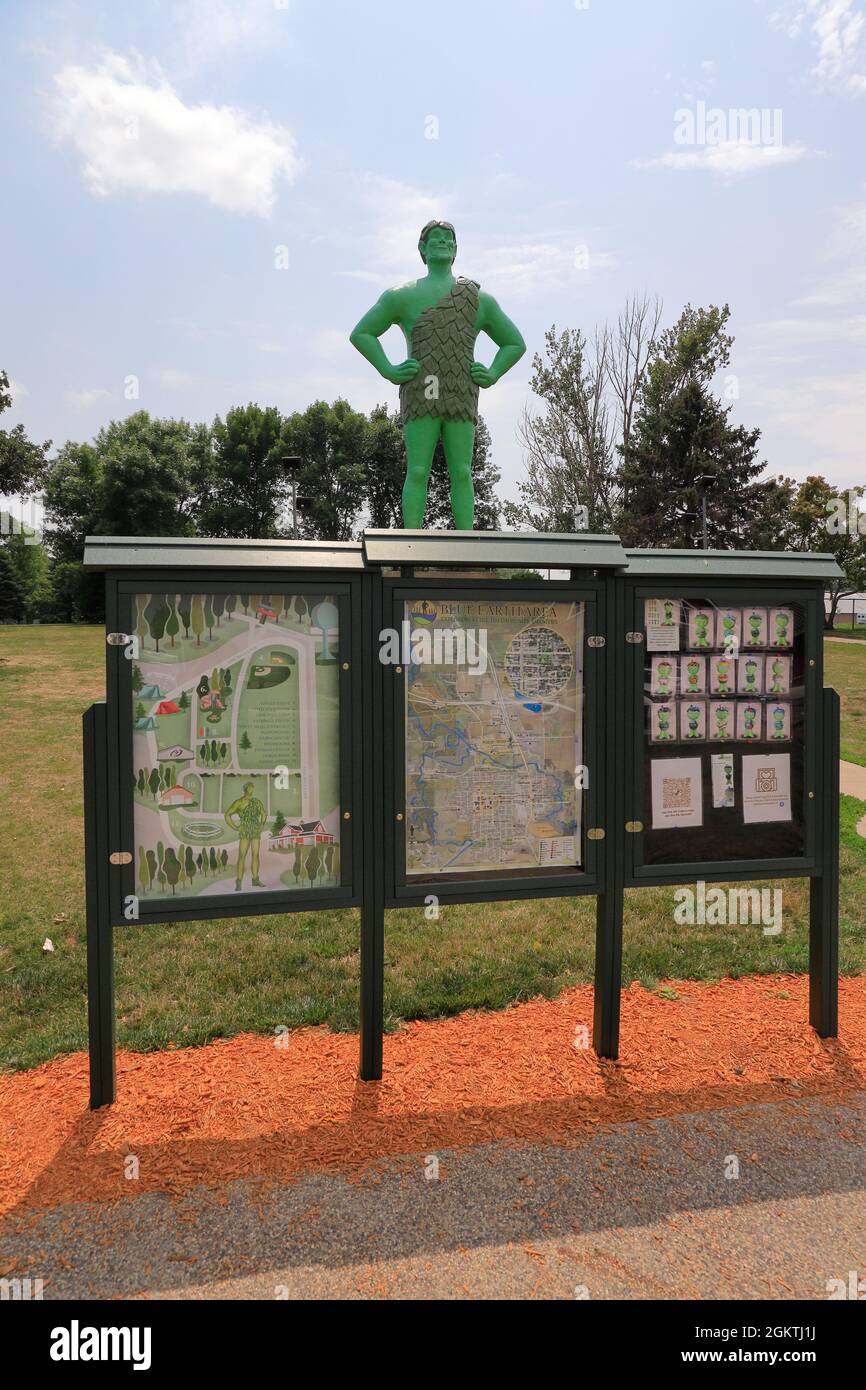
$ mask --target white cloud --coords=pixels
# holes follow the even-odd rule
[[[633,168],[659,167],[682,171],[703,170],[726,179],[767,171],[774,168],[797,162],[811,153],[803,143],[783,144],[755,144],[737,140],[727,140],[716,143],[667,152],[653,159],[633,161]]]
[[[82,174],[90,190],[99,197],[125,193],[189,193],[204,197],[213,205],[231,211],[268,217],[274,205],[277,180],[294,181],[303,166],[289,129],[267,122],[256,122],[235,107],[185,104],[161,72],[108,52],[95,67],[65,66],[55,76],[57,92],[53,107],[57,137],[72,144],[82,159]]]
[[[811,74],[820,87],[840,89],[854,95],[866,95],[866,17],[856,0],[791,0],[769,14],[770,26],[781,31],[793,40],[799,38],[807,26],[816,58]]]
[[[478,264],[469,272],[496,292],[501,284],[503,292],[525,295],[579,284],[594,271],[610,268],[615,262],[612,254],[595,247],[578,233],[571,235],[560,233],[505,246],[491,245],[482,250]]]
[[[12,378],[9,378],[9,393],[11,397],[13,407],[21,401],[30,396],[30,391],[23,383],[19,382]]]
[[[486,214],[485,221],[493,230],[479,230],[480,215],[463,212],[454,193],[436,194],[371,172],[358,177],[350,242],[362,264],[335,272],[340,276],[385,288],[425,273],[416,248],[420,230],[432,217],[452,221],[457,229],[458,249],[455,273],[464,273],[497,291],[522,295],[578,283],[588,275],[613,264],[612,255],[595,244],[584,229],[531,232],[517,241],[501,244],[502,219]]]
[[[174,7],[174,27],[173,58],[180,57],[183,68],[192,72],[226,57],[235,58],[242,52],[253,52],[272,47],[284,36],[289,36],[287,21],[290,5],[287,0],[228,0],[184,0]]]
[[[839,307],[849,309],[853,306],[866,304],[866,202],[837,208],[834,213],[834,222],[824,260],[838,267],[816,280],[811,292],[795,301],[799,305]]]
[[[69,389],[65,391],[65,399],[72,407],[78,410],[86,410],[102,398],[107,397],[111,394],[106,388],[93,388]]]

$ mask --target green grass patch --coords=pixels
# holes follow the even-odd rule
[[[839,691],[841,706],[840,748],[842,760],[866,765],[866,647],[838,642],[824,642],[824,669],[825,683]]]

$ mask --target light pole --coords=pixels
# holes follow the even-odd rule
[[[290,476],[292,495],[292,533],[293,539],[298,539],[297,526],[297,477],[303,466],[303,458],[299,456],[291,456],[285,455],[282,461]]]

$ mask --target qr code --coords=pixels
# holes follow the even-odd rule
[[[676,809],[688,804],[690,783],[689,778],[664,778],[662,789],[662,803],[664,809]]]

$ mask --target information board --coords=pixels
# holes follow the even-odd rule
[[[406,872],[410,880],[541,872],[581,865],[581,760],[584,692],[583,671],[584,603],[495,601],[433,596],[404,603],[404,625],[412,640],[405,682]]]
[[[134,863],[137,891],[143,900],[336,886],[340,881],[338,606],[328,594],[292,593],[253,594],[141,592],[133,596],[132,610],[139,653],[132,667],[132,772],[134,787]]]

